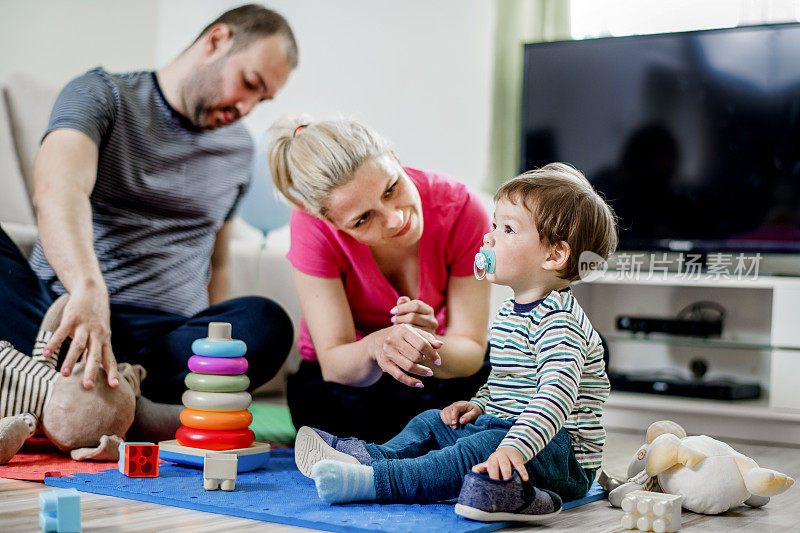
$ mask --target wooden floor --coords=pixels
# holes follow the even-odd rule
[[[83,532],[117,531],[124,532],[184,531],[189,532],[237,532],[241,531],[292,532],[309,531],[302,528],[280,525],[98,495],[81,493]],[[759,509],[742,507],[720,516],[704,516],[684,511],[682,531],[697,531],[726,533],[743,532],[776,532],[784,533],[800,531],[800,483],[785,493],[775,497],[766,507]],[[0,532],[38,532],[38,493],[49,488],[39,483],[0,479]],[[564,512],[544,525],[515,527],[506,531],[547,531],[556,532],[581,530],[588,533],[620,531],[621,510],[612,508],[603,500]],[[762,466],[782,471],[800,481],[800,449],[733,443],[734,448],[752,457]],[[642,436],[637,434],[609,431],[604,464],[609,471],[620,473],[625,471],[628,460],[640,445]]]

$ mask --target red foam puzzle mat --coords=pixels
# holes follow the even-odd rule
[[[45,438],[33,438],[28,440],[20,451],[5,465],[0,465],[0,478],[42,482],[46,476],[53,477],[65,476],[80,473],[95,473],[117,467],[118,462],[80,461],[72,460],[68,455],[61,451]]]

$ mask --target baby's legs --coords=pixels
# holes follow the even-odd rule
[[[424,503],[454,498],[458,496],[465,475],[475,465],[486,460],[496,449],[507,433],[510,425],[492,417],[481,417],[476,425],[471,424],[462,430],[466,434],[449,445],[435,449],[422,456],[410,458],[390,458],[382,459],[374,458],[372,463],[377,501],[381,502]],[[419,450],[407,441],[402,449],[402,453]],[[383,453],[388,451],[382,447],[378,447]],[[472,429],[467,434],[467,428]],[[397,439],[393,439],[388,445]]]
[[[295,459],[299,469],[305,476],[312,477],[313,465],[324,459],[369,465],[376,459],[417,457],[429,451],[453,444],[457,438],[478,430],[475,425],[469,424],[453,431],[441,421],[439,410],[428,410],[414,417],[400,433],[384,445],[370,444],[356,438],[340,438],[315,428],[303,427],[297,433]]]
[[[367,444],[366,447],[373,460],[388,459],[402,459],[420,457],[433,450],[438,450],[454,444],[460,438],[482,430],[483,426],[468,424],[455,430],[444,424],[440,417],[440,409],[430,409],[414,417],[398,435],[382,445],[374,444]]]
[[[531,481],[535,487],[547,489],[557,493],[565,502],[583,497],[589,490],[595,477],[595,470],[584,470],[576,459],[569,434],[562,428],[556,435],[527,465]]]

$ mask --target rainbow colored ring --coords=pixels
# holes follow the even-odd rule
[[[247,390],[250,384],[249,378],[245,374],[233,375],[216,375],[192,372],[186,375],[184,382],[187,388],[195,391],[210,392],[237,392]]]
[[[209,450],[226,450],[244,448],[251,446],[255,440],[255,436],[252,430],[248,429],[232,430],[208,430],[191,428],[186,426],[181,426],[176,433],[176,438],[180,444],[187,447],[204,449]]]
[[[208,411],[236,411],[246,409],[250,404],[252,400],[251,395],[246,392],[232,392],[228,393],[206,392],[187,390],[182,394],[182,402],[184,406],[189,408]]]
[[[241,340],[236,339],[230,340],[211,340],[207,338],[202,338],[194,340],[191,347],[194,354],[209,357],[232,358],[242,357],[246,354],[247,350],[246,344]]]
[[[243,357],[233,358],[227,358],[207,357],[196,355],[189,358],[188,363],[189,369],[193,372],[205,374],[224,375],[233,375],[242,374],[247,371],[249,365],[247,359]]]

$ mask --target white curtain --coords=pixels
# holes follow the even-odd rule
[[[497,0],[496,5],[496,22],[493,93],[489,170],[490,179],[486,189],[493,191],[500,184],[519,173],[521,93],[524,43],[570,39],[570,0]]]

